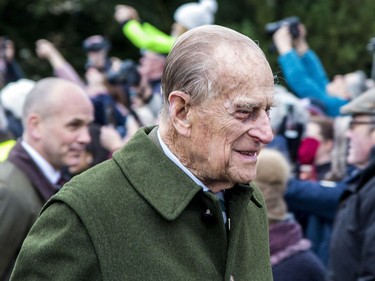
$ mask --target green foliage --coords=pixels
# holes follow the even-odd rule
[[[365,48],[371,37],[375,37],[375,22],[372,14],[375,9],[375,1],[369,0],[353,0],[349,1],[331,0],[231,0],[218,0],[219,8],[215,23],[230,27],[258,41],[270,61],[272,67],[276,73],[278,69],[277,54],[269,51],[272,40],[265,32],[264,27],[266,23],[278,20],[293,15],[300,17],[307,28],[310,47],[315,50],[321,59],[330,77],[338,73],[344,73],[363,68],[369,76],[372,62],[372,56]],[[9,36],[15,43],[17,50],[17,58],[28,77],[33,79],[37,79],[44,76],[52,75],[50,65],[35,56],[35,41],[42,38],[46,38],[56,44],[63,54],[82,75],[84,70],[85,56],[82,50],[82,41],[87,37],[94,34],[101,34],[109,38],[112,43],[111,55],[123,58],[139,59],[139,52],[122,34],[120,28],[113,18],[114,8],[120,2],[112,0],[22,0],[13,1],[9,0],[0,0],[0,33]],[[152,1],[140,0],[129,0],[121,3],[133,6],[138,10],[142,19],[151,23],[168,33],[173,22],[173,13],[178,6],[194,0],[156,0]]]

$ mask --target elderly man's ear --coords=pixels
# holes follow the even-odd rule
[[[191,114],[190,95],[184,92],[180,91],[173,91],[169,96],[169,112],[171,119],[171,121],[177,132],[181,135],[188,137],[190,136],[191,128],[191,120],[190,116]]]

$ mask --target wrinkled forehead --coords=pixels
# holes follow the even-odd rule
[[[245,46],[248,48],[235,48],[225,53],[218,53],[218,60],[216,82],[224,93],[231,95],[235,94],[239,99],[239,97],[243,98],[251,96],[255,99],[264,98],[269,99],[273,97],[274,89],[274,76],[268,62],[264,56],[259,50]]]
[[[217,48],[214,53],[215,58],[217,62],[217,71],[220,78],[225,83],[233,83],[237,84],[241,83],[248,87],[252,85],[254,87],[268,87],[274,85],[274,77],[270,66],[265,56],[258,46],[251,42],[244,41],[238,44],[230,45],[229,44],[223,48]]]
[[[274,100],[274,90],[273,85],[269,86],[262,86],[252,87],[241,89],[234,89],[223,96],[224,100],[224,106],[229,109],[229,108],[236,109],[247,109],[266,108],[273,107],[275,103]]]
[[[244,62],[241,66],[237,63],[232,64],[230,67],[223,67],[220,74],[217,78],[217,82],[219,86],[218,94],[222,96],[226,100],[225,105],[227,107],[232,107],[237,108],[244,107],[265,108],[274,106],[274,78],[271,70],[268,64],[265,60],[259,60],[259,64],[254,64],[254,62]]]

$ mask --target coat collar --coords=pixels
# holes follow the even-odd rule
[[[167,220],[174,220],[181,214],[196,194],[202,192],[202,188],[198,185],[174,163],[165,155],[158,141],[156,132],[157,127],[141,128],[128,143],[124,147],[113,154],[113,160],[118,164],[124,175],[138,193],[157,211]],[[238,185],[232,189],[228,190],[228,194],[243,194],[240,196],[234,196],[246,200],[250,199],[257,207],[262,207],[261,201],[253,196],[254,186],[244,185]],[[242,195],[247,194],[247,196]]]
[[[114,153],[113,158],[133,187],[147,202],[167,220],[173,220],[178,217],[197,193],[201,191],[201,187],[198,185],[167,157],[161,149],[160,144],[155,142],[154,132],[149,138],[148,136],[152,128],[143,128],[137,132],[125,147]]]
[[[14,164],[17,168],[21,170],[29,180],[32,185],[44,201],[47,201],[50,197],[56,193],[58,189],[49,181],[45,175],[37,165],[32,158],[18,141],[9,154],[8,161]]]

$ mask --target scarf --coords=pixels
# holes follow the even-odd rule
[[[303,251],[310,249],[311,245],[310,241],[306,239],[303,239],[302,233],[300,225],[295,222],[291,221],[282,221],[282,222],[271,224],[269,229],[270,233],[270,244],[271,264],[274,265],[279,263],[285,259],[292,256],[297,253]]]

